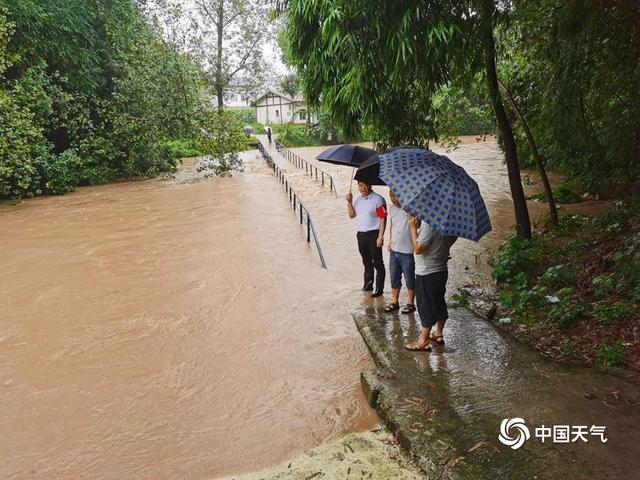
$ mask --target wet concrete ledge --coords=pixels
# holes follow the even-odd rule
[[[385,313],[380,306],[354,313],[354,320],[377,366],[376,370],[363,372],[361,378],[364,393],[418,467],[430,478],[475,479],[501,479],[632,478],[639,469],[640,450],[637,431],[640,426],[640,392],[637,386],[622,379],[605,375],[593,369],[567,367],[551,362],[499,332],[490,324],[464,308],[452,308],[445,332],[447,343],[445,347],[435,347],[432,353],[405,351],[404,342],[417,337],[420,322],[412,316]],[[605,444],[594,441],[584,444],[542,444],[534,435],[534,428],[543,425],[607,425],[610,441]],[[524,417],[532,437],[521,449],[513,450],[497,440],[503,418]]]

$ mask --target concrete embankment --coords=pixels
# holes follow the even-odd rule
[[[445,330],[447,346],[434,348],[432,353],[404,351],[403,344],[417,335],[420,325],[416,318],[385,313],[379,308],[369,308],[354,315],[355,322],[371,353],[378,369],[362,373],[362,385],[370,402],[420,469],[432,478],[463,478],[496,479],[633,478],[639,469],[640,449],[638,427],[640,423],[639,390],[637,385],[592,369],[562,366],[542,358],[534,351],[497,332],[490,324],[463,308],[451,308],[449,321]],[[502,419],[522,417],[531,435],[521,448],[514,450],[498,441]],[[586,434],[586,440],[571,441],[576,426],[606,426],[605,443],[596,435]],[[553,432],[553,425],[569,426],[569,442],[560,443]],[[543,443],[538,434],[543,425],[552,429]],[[516,438],[520,431],[512,429],[509,434]]]

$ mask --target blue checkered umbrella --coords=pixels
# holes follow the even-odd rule
[[[468,175],[464,169],[447,158],[425,149],[415,148],[402,148],[379,155],[380,163],[379,176],[392,190],[405,210],[424,221],[441,234],[461,237],[476,241],[491,230],[491,225],[487,210],[476,182]]]

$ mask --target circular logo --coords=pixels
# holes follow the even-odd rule
[[[521,447],[530,437],[530,433],[528,428],[525,424],[524,418],[513,418],[511,419],[504,419],[501,424],[500,433],[498,437],[499,441],[515,450]],[[514,432],[514,436],[510,435]]]

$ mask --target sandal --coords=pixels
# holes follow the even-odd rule
[[[385,307],[385,312],[389,313],[399,309],[399,305],[398,303],[394,303],[392,302]]]
[[[401,313],[406,314],[414,313],[416,310],[416,308],[414,304],[407,303],[403,308],[401,311]]]
[[[443,336],[444,335],[438,335],[432,334],[430,337],[431,340],[435,343],[440,345],[444,345],[445,343]]]
[[[420,351],[431,352],[432,350],[431,346],[427,343],[421,347],[417,342],[406,344],[404,348],[409,351],[416,352]]]

